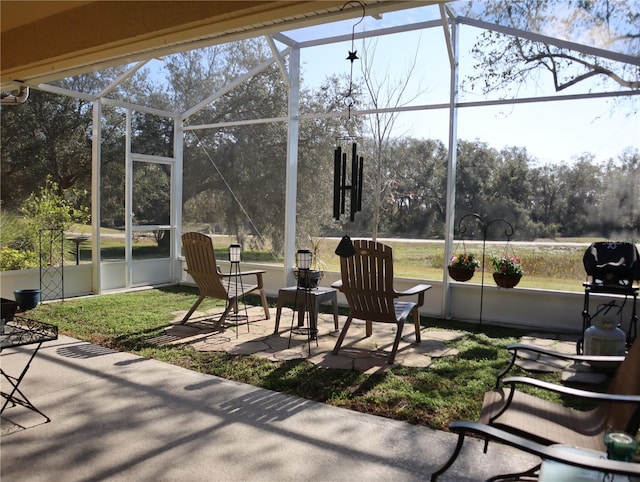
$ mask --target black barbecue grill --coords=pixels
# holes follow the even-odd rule
[[[624,296],[625,302],[629,296],[632,298],[631,317],[626,334],[627,347],[631,345],[637,336],[637,324],[638,318],[636,310],[636,305],[639,289],[638,285],[634,285],[634,280],[640,280],[640,254],[637,248],[633,243],[623,242],[595,242],[588,247],[583,257],[583,262],[588,280],[584,282],[585,292],[583,311],[583,334],[590,327],[592,318],[589,312],[589,297],[591,293],[604,294],[610,294]],[[584,338],[582,337],[578,340],[577,347],[578,354],[582,354]]]

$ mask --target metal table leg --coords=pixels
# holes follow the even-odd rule
[[[19,388],[21,383],[29,369],[32,361],[40,348],[43,342],[37,344],[30,357],[20,374],[18,377],[10,375],[0,368],[0,373],[12,386],[10,393],[0,392],[3,398],[5,398],[5,402],[0,410],[0,414],[2,414],[10,402],[13,406],[20,405],[40,414],[49,422],[51,419],[31,403],[27,397]]]

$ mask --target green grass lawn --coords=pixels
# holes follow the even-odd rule
[[[560,242],[551,244],[525,244],[511,245],[507,248],[510,254],[521,258],[525,273],[518,287],[580,292],[584,290],[582,283],[586,278],[582,259],[586,246],[570,244],[565,245]],[[432,280],[443,280],[443,264],[444,242],[412,242],[400,240],[384,241],[393,248],[394,262],[394,276],[401,277]],[[327,240],[321,244],[320,258],[324,260],[330,271],[340,272],[339,258],[334,252],[337,242]],[[501,255],[506,246],[503,242],[495,245],[487,245],[485,255],[485,272],[484,281],[485,285],[494,285],[490,263],[490,255]],[[465,251],[476,254],[481,260],[482,247],[477,244],[468,243]],[[479,269],[468,283],[481,284],[481,274]],[[462,246],[453,246],[456,253],[462,252]]]
[[[459,355],[437,359],[429,369],[399,367],[382,374],[366,374],[344,370],[319,369],[303,360],[272,362],[256,357],[196,351],[189,346],[156,346],[148,340],[161,334],[173,318],[172,311],[189,309],[197,294],[196,288],[175,286],[142,291],[76,299],[41,305],[28,313],[31,318],[58,325],[60,333],[103,346],[159,360],[193,370],[329,404],[444,430],[449,422],[459,419],[477,420],[483,393],[493,387],[496,375],[508,364],[507,345],[518,341],[522,331],[486,326],[480,331],[472,325],[423,317],[422,324],[429,329],[455,329],[465,332],[464,338],[447,344],[459,351]],[[202,309],[212,308],[217,301],[206,299]],[[557,382],[557,375],[549,375],[546,379]],[[544,396],[558,400],[553,394]]]
[[[585,245],[574,245],[578,242],[589,243],[592,239],[542,244],[515,244],[507,246],[503,243],[486,245],[484,285],[494,285],[490,263],[491,254],[500,255],[506,247],[511,254],[521,258],[525,274],[518,287],[581,292],[583,288],[582,283],[585,279],[585,273],[582,261]],[[395,276],[425,280],[443,280],[443,262],[444,242],[391,240],[385,242],[394,248],[394,268]],[[169,253],[159,249],[151,238],[140,238],[133,245],[134,258],[139,259],[166,257]],[[328,271],[340,272],[339,257],[333,253],[339,241],[332,239],[323,239],[320,244],[319,258],[324,262]],[[105,237],[101,242],[102,255],[104,260],[125,260],[124,238]],[[268,249],[260,250],[247,249],[243,253],[243,260],[264,263],[282,263],[281,259],[274,259]],[[228,260],[228,245],[234,240],[230,237],[215,237],[214,241],[216,257],[221,260]],[[80,246],[80,257],[82,262],[91,262],[91,243],[85,243]],[[474,253],[481,259],[482,247],[477,244],[467,243],[466,251]],[[479,269],[469,283],[480,284],[482,278]],[[454,246],[455,252],[462,252],[464,246]]]

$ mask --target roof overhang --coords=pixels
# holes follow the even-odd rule
[[[81,73],[165,55],[203,46],[360,16],[363,12],[358,2],[279,0],[211,1],[46,1],[3,0],[0,2],[1,40],[0,63],[0,90],[13,90],[22,83],[33,84],[56,80]],[[439,2],[434,0],[414,1],[377,0],[365,2],[367,16]]]

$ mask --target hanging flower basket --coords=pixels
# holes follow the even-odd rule
[[[499,287],[508,288],[512,288],[517,285],[524,274],[520,258],[512,256],[505,252],[502,256],[492,256],[491,259],[494,270],[493,276],[496,283]]]
[[[475,268],[465,268],[454,266],[448,266],[449,276],[456,281],[463,282],[470,280],[473,276],[475,272]]]
[[[449,276],[456,281],[464,282],[469,280],[473,277],[476,267],[479,267],[480,263],[476,258],[474,254],[464,252],[466,253],[457,254],[452,256],[447,267],[448,269]]]
[[[522,276],[516,275],[505,274],[497,273],[493,273],[493,277],[495,282],[496,282],[497,286],[504,288],[512,288],[516,286],[519,282]]]

